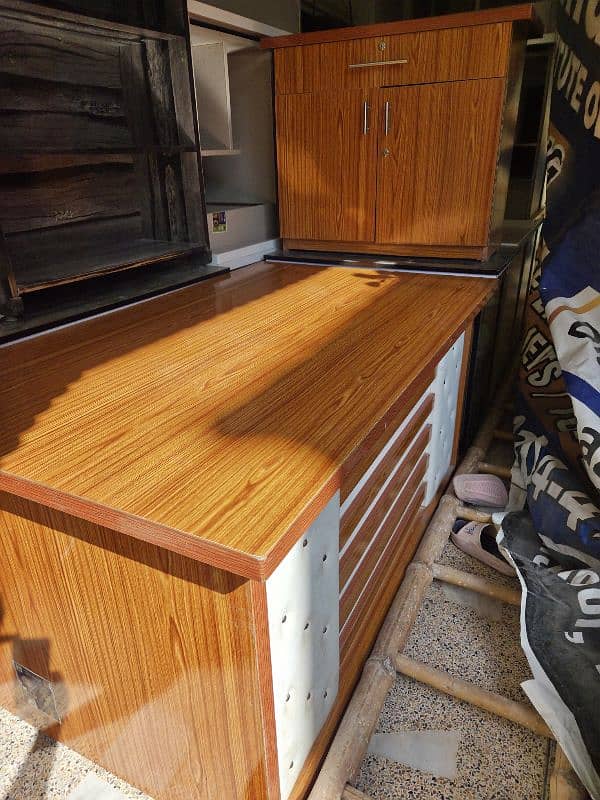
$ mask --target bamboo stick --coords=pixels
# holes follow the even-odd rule
[[[488,691],[468,682],[450,676],[445,672],[433,668],[402,655],[398,654],[394,659],[394,664],[398,672],[454,697],[521,725],[541,736],[553,738],[551,731],[536,711],[522,703],[513,701],[496,693]]]
[[[488,462],[481,461],[479,465],[479,470],[486,473],[497,476],[504,479],[511,479],[512,470],[508,467],[504,467],[488,463]]]
[[[561,747],[557,743],[555,754],[554,762],[549,781],[549,800],[585,800],[588,796],[587,792],[584,788]]]
[[[508,442],[513,443],[514,439],[514,436],[512,432],[499,429],[495,429],[493,434],[495,439]]]
[[[482,512],[474,508],[470,508],[463,505],[459,505],[456,510],[456,518],[460,518],[475,522],[487,524],[492,522],[492,516],[488,513]]]
[[[343,792],[342,796],[342,800],[371,800],[370,797],[359,790],[353,787],[349,784],[347,784]]]
[[[372,656],[382,658],[403,650],[422,603],[424,595],[433,581],[433,575],[431,569],[428,565],[418,562],[412,562],[408,567],[401,585],[390,608],[372,651]]]
[[[394,682],[396,675],[393,664],[389,658],[381,659],[369,658],[365,665],[361,678],[354,692],[324,763],[310,795],[310,800],[329,800],[342,798],[347,782],[353,780],[359,769],[387,694]]]
[[[512,605],[520,606],[521,598],[521,591],[495,583],[479,576],[456,569],[452,567],[441,564],[434,564],[432,568],[434,578],[451,584],[472,590],[476,592]]]
[[[422,563],[430,567],[440,556],[448,540],[453,523],[456,518],[458,503],[455,497],[446,494],[441,499],[416,552],[413,561]]]

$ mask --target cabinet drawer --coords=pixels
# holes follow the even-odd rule
[[[378,37],[292,47],[275,50],[275,94],[289,94],[325,91],[331,89],[349,89],[374,88],[381,85],[382,67],[351,67],[355,65],[382,61],[386,51],[381,48],[386,46],[382,38]]]
[[[376,88],[380,86],[398,85],[504,76],[507,72],[511,38],[511,23],[501,23],[429,31],[423,32],[282,48],[275,50],[275,90],[277,94],[291,94],[343,89]]]
[[[381,67],[381,85],[386,86],[461,80],[504,76],[507,72],[511,38],[511,23],[445,29],[385,37],[384,58],[385,62],[402,61],[407,63],[391,64]]]

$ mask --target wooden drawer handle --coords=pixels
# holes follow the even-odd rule
[[[359,63],[349,64],[347,68],[351,69],[366,68],[370,67],[390,65],[404,64],[408,63],[408,59],[398,59],[400,60],[380,61]]]

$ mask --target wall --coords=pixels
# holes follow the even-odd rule
[[[294,32],[299,30],[299,23],[300,5],[299,0],[218,0],[210,4],[231,12],[245,16],[284,30]]]

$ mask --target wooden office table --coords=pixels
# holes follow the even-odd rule
[[[47,728],[50,734],[157,798],[249,799],[303,796],[430,514],[454,457],[471,322],[494,286],[490,280],[381,273],[359,269],[259,265],[1,347],[0,511],[2,576],[0,591],[0,704]],[[31,671],[28,691],[15,681],[15,665]]]

